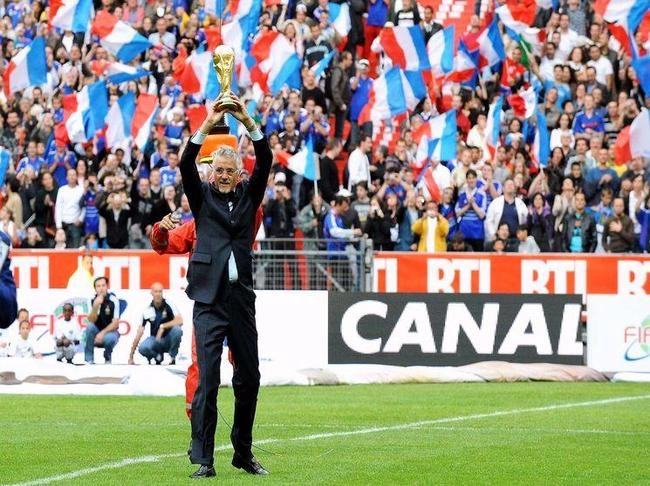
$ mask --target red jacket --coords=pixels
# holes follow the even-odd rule
[[[150,235],[150,241],[153,249],[160,255],[167,254],[183,254],[192,252],[196,241],[196,233],[194,219],[170,231],[160,228],[160,222],[155,223]],[[256,213],[253,235],[255,238],[263,219],[263,212],[260,206]]]

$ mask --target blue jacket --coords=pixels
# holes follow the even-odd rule
[[[0,231],[0,328],[6,328],[10,326],[16,318],[17,310],[16,289],[12,271],[10,269],[10,260],[9,253],[11,246],[11,241],[8,235]]]

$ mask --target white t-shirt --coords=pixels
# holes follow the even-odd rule
[[[587,62],[587,66],[593,66],[596,71],[596,81],[606,86],[607,86],[607,75],[613,75],[613,68],[611,63],[609,59],[604,56],[602,56],[596,61],[591,60]]]
[[[79,327],[77,323],[71,319],[72,320],[67,321],[60,317],[55,323],[55,338],[60,339],[64,337],[71,341],[79,340]]]
[[[432,253],[435,252],[435,238],[437,227],[437,218],[428,217],[427,220],[426,248],[426,252]]]
[[[18,358],[33,357],[35,352],[35,348],[34,341],[29,335],[27,339],[24,339],[19,335],[10,343],[8,355],[13,356]]]

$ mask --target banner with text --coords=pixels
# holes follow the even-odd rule
[[[622,295],[650,293],[650,255],[539,254],[535,255],[462,253],[435,254],[375,252],[373,275],[373,290],[377,292],[404,292],[505,294],[509,293],[538,294],[615,294]]]
[[[572,294],[616,294],[621,295],[650,294],[650,255],[570,255],[556,254],[522,255],[515,254],[497,255],[474,253],[463,254],[449,253],[444,256],[420,253],[397,253],[379,252],[375,254],[373,270],[373,291],[380,292],[479,293]],[[73,289],[92,295],[92,284],[87,275],[108,276],[112,290],[132,290],[148,288],[155,282],[161,282],[166,289],[184,289],[186,285],[187,255],[160,256],[151,251],[97,251],[92,254],[90,273],[84,273],[84,262],[80,251],[63,251],[13,250],[12,255],[12,266],[18,287],[22,289]]]
[[[353,293],[331,294],[328,303],[329,324],[328,359],[329,364],[377,364],[407,366],[457,366],[488,360],[529,363],[536,362],[571,364],[583,364],[583,345],[579,337],[579,324],[581,309],[581,297],[577,295],[531,295],[523,297],[519,295],[453,295]]]
[[[593,295],[587,299],[587,309],[589,316],[589,322],[587,330],[587,360],[590,367],[602,372],[641,372],[650,373],[650,303],[647,297],[637,296],[623,296]]]

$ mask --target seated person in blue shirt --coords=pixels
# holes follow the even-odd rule
[[[605,132],[603,117],[598,115],[595,109],[594,100],[592,94],[587,94],[584,98],[584,110],[577,114],[574,120],[573,130],[576,138],[591,138],[592,134]]]

